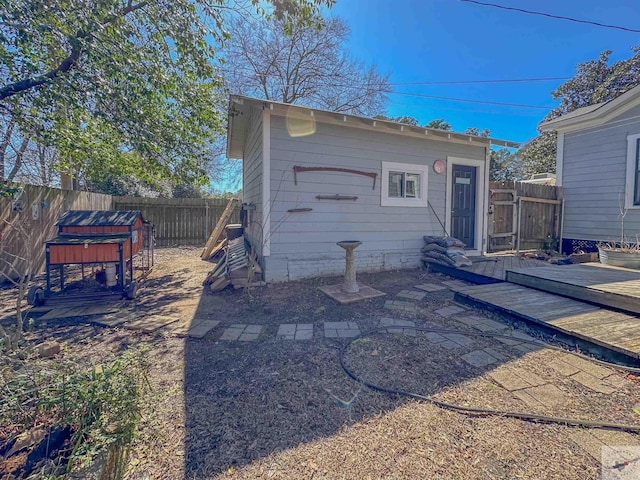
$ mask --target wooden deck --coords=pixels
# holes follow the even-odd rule
[[[604,306],[613,308],[640,315],[640,271],[607,266],[597,263],[588,263],[573,265],[548,265],[538,268],[515,269],[507,272],[506,279],[509,282]]]
[[[473,263],[472,267],[463,267],[459,268],[446,266],[434,263],[430,264],[433,270],[464,280],[479,284],[485,284],[494,283],[506,280],[506,272],[509,270],[549,266],[547,262],[534,259],[530,259],[514,255],[488,255],[481,257],[474,257],[470,258]]]
[[[461,289],[456,293],[456,299],[487,306],[529,321],[534,322],[640,360],[640,319],[634,316],[602,308],[583,302],[522,286],[505,282],[496,284],[472,286]]]

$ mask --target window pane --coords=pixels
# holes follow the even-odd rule
[[[389,189],[388,196],[390,197],[399,198],[403,197],[403,180],[404,174],[400,172],[389,172]]]
[[[406,174],[406,198],[420,198],[420,174]]]
[[[640,205],[640,139],[638,139],[636,146],[636,165],[635,184],[634,205]]]

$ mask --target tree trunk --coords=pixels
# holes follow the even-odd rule
[[[1,143],[0,144],[0,181],[3,181],[5,178],[6,162],[6,152],[10,143],[11,136],[12,136],[15,124],[12,118],[7,126],[6,130]]]
[[[30,138],[25,138],[17,151],[14,165],[7,178],[7,182],[12,182],[19,171],[22,165],[25,153],[29,144]]]

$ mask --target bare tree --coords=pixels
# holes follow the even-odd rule
[[[15,326],[13,330],[0,326],[0,338],[6,351],[11,351],[16,349],[23,334],[23,304],[26,298],[32,271],[34,270],[34,233],[29,215],[21,212],[17,212],[10,218],[2,218],[0,225],[1,242],[5,242],[9,238],[14,238],[14,246],[19,244],[19,251],[14,253],[4,244],[0,250],[0,279],[6,280],[14,286],[16,290],[15,317]]]
[[[230,25],[231,38],[225,48],[226,65],[223,70],[229,90],[233,92],[288,103],[297,103],[344,113],[371,115],[383,110],[389,88],[387,75],[380,74],[374,66],[370,66],[350,57],[344,48],[350,33],[348,26],[338,18],[324,20],[321,29],[314,25],[294,25],[289,29],[283,21],[275,20],[270,22],[264,19],[249,20],[245,18],[232,21]]]

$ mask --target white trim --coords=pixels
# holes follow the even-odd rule
[[[488,170],[486,167],[486,160],[475,160],[448,156],[447,160],[445,224],[447,232],[451,235],[451,223],[452,205],[451,198],[453,189],[452,186],[452,171],[453,165],[457,165],[472,166],[477,168],[476,175],[476,210],[474,231],[475,235],[475,244],[473,249],[468,251],[471,254],[481,254],[483,250],[483,244],[485,241],[485,214],[488,212],[487,207],[487,201],[488,192],[486,191]]]
[[[429,167],[426,165],[391,162],[383,162],[381,168],[382,172],[381,189],[381,206],[420,207],[428,207],[428,173]],[[398,198],[388,197],[389,185],[389,172],[394,171],[420,175],[420,198]]]
[[[640,209],[640,205],[634,205],[635,181],[636,155],[637,154],[636,149],[637,143],[640,138],[640,134],[627,135],[627,152],[626,175],[625,202],[625,209]]]
[[[636,86],[623,94],[586,113],[579,115],[571,116],[571,113],[559,118],[544,122],[539,125],[540,131],[548,131],[553,130],[569,132],[603,124],[612,119],[639,105],[640,105],[640,86]]]
[[[270,110],[264,108],[263,113],[262,133],[263,137],[262,148],[262,203],[263,207],[262,216],[262,231],[263,235],[262,256],[265,257],[270,256],[270,248],[271,226],[270,218],[271,212],[271,189],[270,182],[271,178],[270,157]]]
[[[557,132],[557,140],[556,163],[556,186],[562,186],[563,182],[563,166],[564,152],[564,148],[565,132]]]
[[[483,237],[481,241],[481,255],[487,253],[489,247],[488,243],[489,239],[488,229],[489,207],[489,195],[488,188],[490,184],[490,166],[491,150],[488,146],[486,149],[485,164],[486,168],[485,169],[484,184],[488,190],[480,195],[483,202],[482,214],[482,218],[487,220],[482,222],[483,224],[483,228],[482,233]]]

